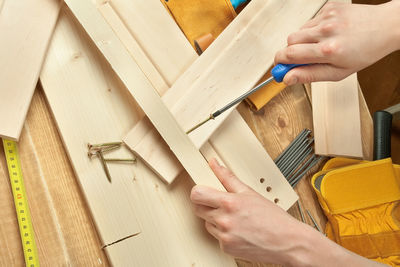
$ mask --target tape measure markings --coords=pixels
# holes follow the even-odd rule
[[[17,216],[22,244],[24,253],[25,261],[27,267],[39,267],[39,263],[36,244],[35,242],[33,229],[27,200],[26,191],[24,185],[16,141],[14,141],[3,139],[3,143],[9,174],[10,181],[12,189]]]

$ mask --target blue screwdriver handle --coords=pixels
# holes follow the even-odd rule
[[[297,67],[302,66],[309,65],[307,64],[277,64],[271,71],[271,73],[274,78],[276,82],[282,82],[286,74],[292,69]]]

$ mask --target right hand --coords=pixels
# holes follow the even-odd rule
[[[298,31],[289,35],[287,42],[289,46],[277,52],[274,63],[295,64],[319,63],[293,69],[285,76],[284,82],[289,85],[300,83],[306,83],[318,81],[338,81],[372,64],[392,52],[400,48],[400,1],[393,1],[380,5],[363,5],[328,2],[313,19],[309,21]]]

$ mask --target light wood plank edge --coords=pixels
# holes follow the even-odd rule
[[[13,57],[10,59],[18,64],[13,64],[8,60],[2,57],[2,62],[6,66],[1,66],[3,75],[0,74],[2,82],[3,92],[0,91],[0,102],[2,126],[0,130],[0,137],[18,141],[21,133],[39,76],[49,43],[55,27],[62,3],[62,1],[56,0],[46,0],[39,3],[34,3],[30,1],[2,1],[0,4],[0,33],[4,35],[2,30],[3,26],[14,36],[1,37],[2,41],[1,47],[9,45],[15,40],[14,37],[18,38],[18,34],[26,34],[25,38],[26,42],[22,45],[25,47],[15,47],[16,51],[11,51],[7,49],[5,53],[16,56],[21,56],[21,54],[28,57],[23,59]],[[26,25],[27,21],[21,19],[19,23],[12,25],[17,27],[16,29],[9,25],[4,25],[2,20],[7,18],[10,14],[4,14],[7,12],[14,12],[13,8],[21,17],[30,16],[34,21],[28,26]],[[12,83],[12,89],[6,86],[7,81]],[[35,58],[25,54],[24,51],[29,51]],[[30,43],[33,41],[32,36],[40,43]],[[19,31],[18,27],[23,28],[27,30]],[[11,14],[12,18],[17,14]],[[26,63],[21,62],[28,59]],[[25,68],[20,69],[23,65]],[[12,66],[16,65],[16,68]]]
[[[160,133],[163,138],[169,145],[171,149],[185,168],[191,177],[196,183],[210,186],[219,189],[224,190],[223,186],[219,182],[200,153],[179,125],[171,113],[162,101],[158,94],[142,72],[132,57],[96,8],[94,4],[86,0],[67,0],[66,2],[85,30],[108,61],[115,72],[118,75],[129,91]]]
[[[358,158],[363,158],[361,135],[361,128],[358,89],[356,74],[354,74],[341,81],[337,82],[320,82],[312,84],[312,103],[315,143],[315,153],[319,155],[330,156],[340,156]],[[339,103],[338,100],[343,101],[347,100],[343,103]],[[337,116],[339,112],[343,116]]]
[[[298,199],[297,194],[289,184],[278,168],[253,133],[239,113],[236,109],[223,124],[218,131],[210,137],[209,141],[215,150],[225,163],[230,170],[240,179],[250,187],[285,210],[288,210]],[[229,133],[229,137],[225,133]]]

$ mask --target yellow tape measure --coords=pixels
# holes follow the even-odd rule
[[[38,267],[39,263],[36,245],[34,238],[34,233],[31,220],[23,179],[16,142],[4,139],[3,140],[3,144],[6,157],[9,174],[17,215],[23,249],[24,253],[25,261],[27,267]]]

